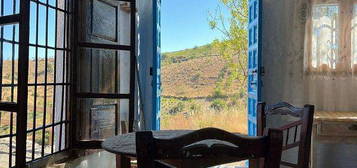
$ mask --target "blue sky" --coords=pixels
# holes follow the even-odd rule
[[[161,16],[162,28],[161,32],[162,52],[175,51],[207,44],[218,38],[221,38],[222,35],[216,31],[211,30],[208,24],[209,16],[209,12],[214,13],[217,8],[220,4],[219,0],[162,0]],[[39,5],[38,28],[39,32],[38,41],[38,45],[45,45],[46,43],[45,37],[46,27],[46,7],[42,5]],[[48,19],[49,23],[48,32],[48,39],[47,44],[52,47],[54,47],[55,43],[54,35],[56,30],[54,21],[56,17],[55,10],[51,8],[48,8]],[[30,31],[30,43],[36,44],[36,9],[37,7],[35,3],[31,2]],[[4,59],[11,59],[12,53],[12,44],[4,42]],[[13,1],[5,0],[4,15],[8,15],[13,13]],[[13,25],[4,26],[4,39],[12,40],[12,35]],[[45,50],[39,47],[38,54],[39,58],[45,58]],[[30,59],[34,59],[35,55],[35,49],[30,46]],[[15,40],[18,41],[18,24],[16,27]],[[48,51],[48,57],[53,57],[54,51]],[[16,13],[18,12],[19,0],[16,0]],[[55,6],[55,0],[49,0],[49,4]],[[15,52],[17,52],[17,44],[16,46]],[[39,0],[43,2],[47,0]]]
[[[218,5],[220,5],[219,0],[162,0],[161,19],[162,24],[161,28],[162,46],[161,48],[162,52],[176,51],[188,48],[192,48],[195,46],[200,46],[212,42],[215,38],[220,38],[223,36],[221,34],[215,31],[211,30],[208,24],[209,16],[209,11],[214,12]]]
[[[38,40],[38,44],[44,46],[46,45],[46,7],[43,5],[38,5],[38,33],[39,31]],[[48,29],[47,33],[48,37],[47,41],[47,45],[51,47],[55,47],[55,36],[56,32],[55,25],[56,12],[53,8],[48,8]],[[36,3],[31,1],[30,6],[30,43],[36,44],[36,17],[37,19],[36,13],[37,7]],[[5,42],[3,44],[4,55],[4,59],[11,59],[13,55],[12,52],[14,51],[15,60],[18,56],[18,46],[17,44],[13,46],[11,43]],[[13,4],[13,0],[4,0],[4,10],[3,15],[9,15],[14,14]],[[13,25],[5,25],[4,28],[4,38],[11,41],[13,40]],[[42,48],[38,48],[38,59],[45,58],[46,49]],[[35,47],[30,47],[29,55],[30,59],[35,59]],[[48,49],[47,55],[49,59],[54,57],[54,50]],[[15,27],[15,41],[18,41],[18,34],[19,28],[17,24]],[[19,0],[16,0],[15,14],[19,12]],[[55,0],[49,0],[48,3],[53,6],[55,6]],[[46,0],[39,0],[42,2],[46,3]],[[60,14],[60,12],[57,13]],[[15,49],[12,48],[15,47]]]

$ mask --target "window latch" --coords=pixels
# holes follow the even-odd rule
[[[153,67],[150,67],[150,75],[153,76]]]

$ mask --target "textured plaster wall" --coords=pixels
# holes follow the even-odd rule
[[[299,16],[296,16],[298,12],[292,12],[298,10],[301,5],[298,1],[274,0],[263,0],[263,32],[262,59],[265,70],[265,74],[263,77],[263,84],[262,91],[263,99],[269,103],[272,103],[284,100],[299,105],[307,103],[304,99],[303,66],[304,50],[304,37],[305,29],[303,21],[301,21]]]

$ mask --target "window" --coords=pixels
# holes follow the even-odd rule
[[[123,15],[118,15],[119,9],[125,2],[120,2],[113,0],[74,1],[70,0],[0,0],[0,168],[25,167],[41,167],[69,156],[67,151],[77,145],[82,148],[100,148],[102,142],[93,140],[106,138],[112,135],[133,130],[135,105],[136,36],[135,32],[136,10],[130,10]],[[135,9],[135,1],[130,1],[130,8]],[[75,122],[88,124],[83,129]],[[89,22],[88,15],[93,18],[93,22]],[[77,133],[77,129],[84,132]],[[117,16],[112,18],[111,13]]]
[[[306,60],[307,60],[305,69],[309,74],[326,75],[328,74],[338,76],[350,74],[356,72],[357,74],[357,49],[356,45],[357,39],[357,20],[356,16],[357,10],[357,0],[351,1],[336,0],[328,3],[317,0],[313,2],[309,20],[307,22],[307,44]]]
[[[329,68],[336,68],[336,65],[338,53],[338,36],[339,32],[338,28],[339,20],[338,18],[339,14],[339,5],[317,5],[313,7],[312,18],[312,63],[311,61],[312,67],[316,68],[319,66],[325,66]]]
[[[71,20],[72,16],[71,11],[71,0],[49,0],[45,1],[35,0],[0,0],[0,119],[0,168],[25,167],[25,163],[33,162],[44,158],[49,155],[61,152],[69,149],[69,130],[70,126],[69,113],[69,91],[71,87],[70,78],[70,66],[71,54],[70,37]],[[25,39],[29,38],[29,42]]]

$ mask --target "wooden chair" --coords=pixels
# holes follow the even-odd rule
[[[311,140],[312,128],[314,112],[314,106],[310,105],[306,105],[302,108],[293,107],[290,103],[282,102],[277,104],[271,105],[266,105],[266,103],[258,103],[257,112],[257,116],[258,122],[257,129],[258,135],[264,135],[264,131],[266,130],[266,122],[267,116],[272,115],[288,115],[296,118],[297,120],[284,125],[279,127],[279,130],[283,131],[284,138],[283,147],[283,151],[298,147],[298,154],[297,163],[291,163],[287,161],[281,160],[281,165],[289,167],[298,168],[309,168],[310,152]],[[290,136],[292,133],[293,137]]]
[[[177,167],[193,167],[197,168],[202,167],[206,167],[250,159],[265,158],[265,168],[275,168],[279,167],[279,162],[281,158],[282,144],[282,131],[274,129],[269,130],[267,136],[254,137],[240,136],[215,128],[205,128],[182,136],[170,139],[158,139],[153,136],[152,132],[149,131],[136,133],[136,148],[138,164],[138,168],[167,168],[176,166]]]

